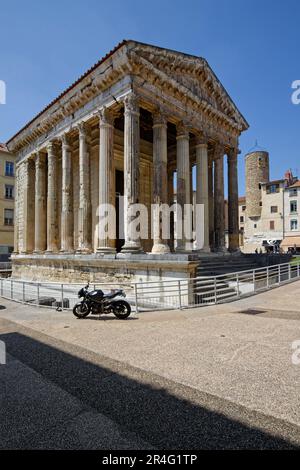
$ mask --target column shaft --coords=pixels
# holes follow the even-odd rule
[[[167,120],[160,112],[153,115],[153,197],[154,201],[153,222],[153,242],[154,240],[152,251],[154,253],[168,253],[170,250],[166,239],[163,232],[164,228],[164,223],[168,214],[166,210],[168,202],[168,187],[166,183],[168,178],[167,169]]]
[[[88,129],[85,123],[78,124],[79,134],[79,200],[78,223],[78,244],[77,253],[91,253],[91,205],[90,182],[90,159],[88,145]]]
[[[140,234],[134,222],[136,218],[136,207],[133,206],[139,202],[139,164],[140,140],[139,107],[137,98],[133,92],[125,97],[124,126],[124,197],[125,201],[124,208],[124,229],[125,243],[121,252],[137,253],[142,251],[141,246]]]
[[[34,171],[34,164],[33,159],[29,158],[22,164],[24,165],[23,188],[23,224],[24,222],[23,231],[23,246],[22,251],[25,253],[31,253],[34,249],[34,207],[35,201],[34,182],[35,178]]]
[[[217,147],[215,153],[214,184],[214,222],[215,244],[215,250],[221,252],[225,250],[225,230],[224,207],[224,165],[223,161],[224,153],[224,149],[218,146]]]
[[[100,130],[99,141],[99,210],[98,233],[98,245],[97,252],[105,254],[106,253],[113,253],[117,250],[115,248],[116,230],[116,220],[114,208],[115,204],[112,189],[114,178],[114,157],[113,146],[114,124],[114,118],[112,113],[106,108],[102,108],[99,113],[99,126]]]
[[[58,205],[57,182],[57,167],[58,161],[57,150],[56,146],[54,142],[49,142],[47,147],[48,157],[48,181],[47,204],[47,252],[58,252]]]
[[[199,223],[203,223],[204,225],[202,233],[203,233],[203,246],[201,249],[205,252],[210,252],[209,243],[209,204],[208,181],[208,160],[207,143],[199,140],[196,143],[196,200],[197,204],[203,205],[203,220],[199,221]],[[195,222],[198,224],[198,221]]]
[[[232,149],[228,154],[228,224],[229,246],[229,251],[234,252],[239,250],[239,232],[238,209],[238,176],[237,163],[238,149]]]
[[[174,205],[174,172],[173,168],[169,168],[168,171],[168,203],[170,208],[175,206]],[[170,251],[174,251],[174,211],[170,212],[170,236],[169,245]]]
[[[18,192],[19,184],[19,166],[16,167],[15,178],[15,188],[14,199],[15,197],[14,204],[14,252],[15,254],[19,253],[19,190]]]
[[[177,242],[176,251],[185,251],[191,249],[192,227],[192,215],[185,205],[190,204],[190,170],[189,147],[189,131],[180,125],[177,129],[177,200],[176,223],[176,238]]]
[[[213,159],[209,157],[208,166],[208,183],[209,205],[209,242],[210,250],[214,250],[214,202],[213,173]]]
[[[69,141],[67,135],[63,135],[62,140],[62,202],[61,225],[61,252],[73,252],[74,248],[74,226],[73,203],[73,179],[71,146]]]
[[[35,162],[35,247],[34,249],[37,253],[45,251],[47,247],[47,207],[46,184],[46,154],[37,151]]]

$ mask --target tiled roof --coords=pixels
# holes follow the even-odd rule
[[[296,187],[300,187],[300,180],[297,181],[288,187],[291,188]]]

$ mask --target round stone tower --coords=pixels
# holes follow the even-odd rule
[[[261,208],[260,204],[261,200],[261,194],[260,183],[264,183],[269,181],[269,156],[268,152],[264,151],[257,151],[259,150],[248,153],[245,157],[246,175],[246,198],[247,216],[251,218],[254,217],[259,217],[261,214]]]

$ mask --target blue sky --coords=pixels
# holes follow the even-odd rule
[[[205,57],[249,123],[251,129],[242,135],[240,142],[241,153],[239,167],[239,177],[240,195],[244,190],[244,156],[258,139],[259,145],[270,152],[271,178],[280,178],[288,167],[300,174],[299,149],[300,105],[296,106],[291,103],[291,83],[300,78],[300,65],[298,48],[300,9],[300,3],[296,0],[285,2],[278,0],[152,0],[148,2],[134,0],[120,1],[70,0],[32,1],[11,1],[1,2],[0,55],[0,79],[7,83],[7,105],[0,105],[0,141],[5,141],[86,70],[125,37]]]

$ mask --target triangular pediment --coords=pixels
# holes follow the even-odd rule
[[[205,59],[171,50],[132,41],[131,51],[158,71],[162,72],[194,95],[205,101],[215,109],[221,112],[237,123],[241,124],[243,128],[247,128],[248,124],[210,67]]]

